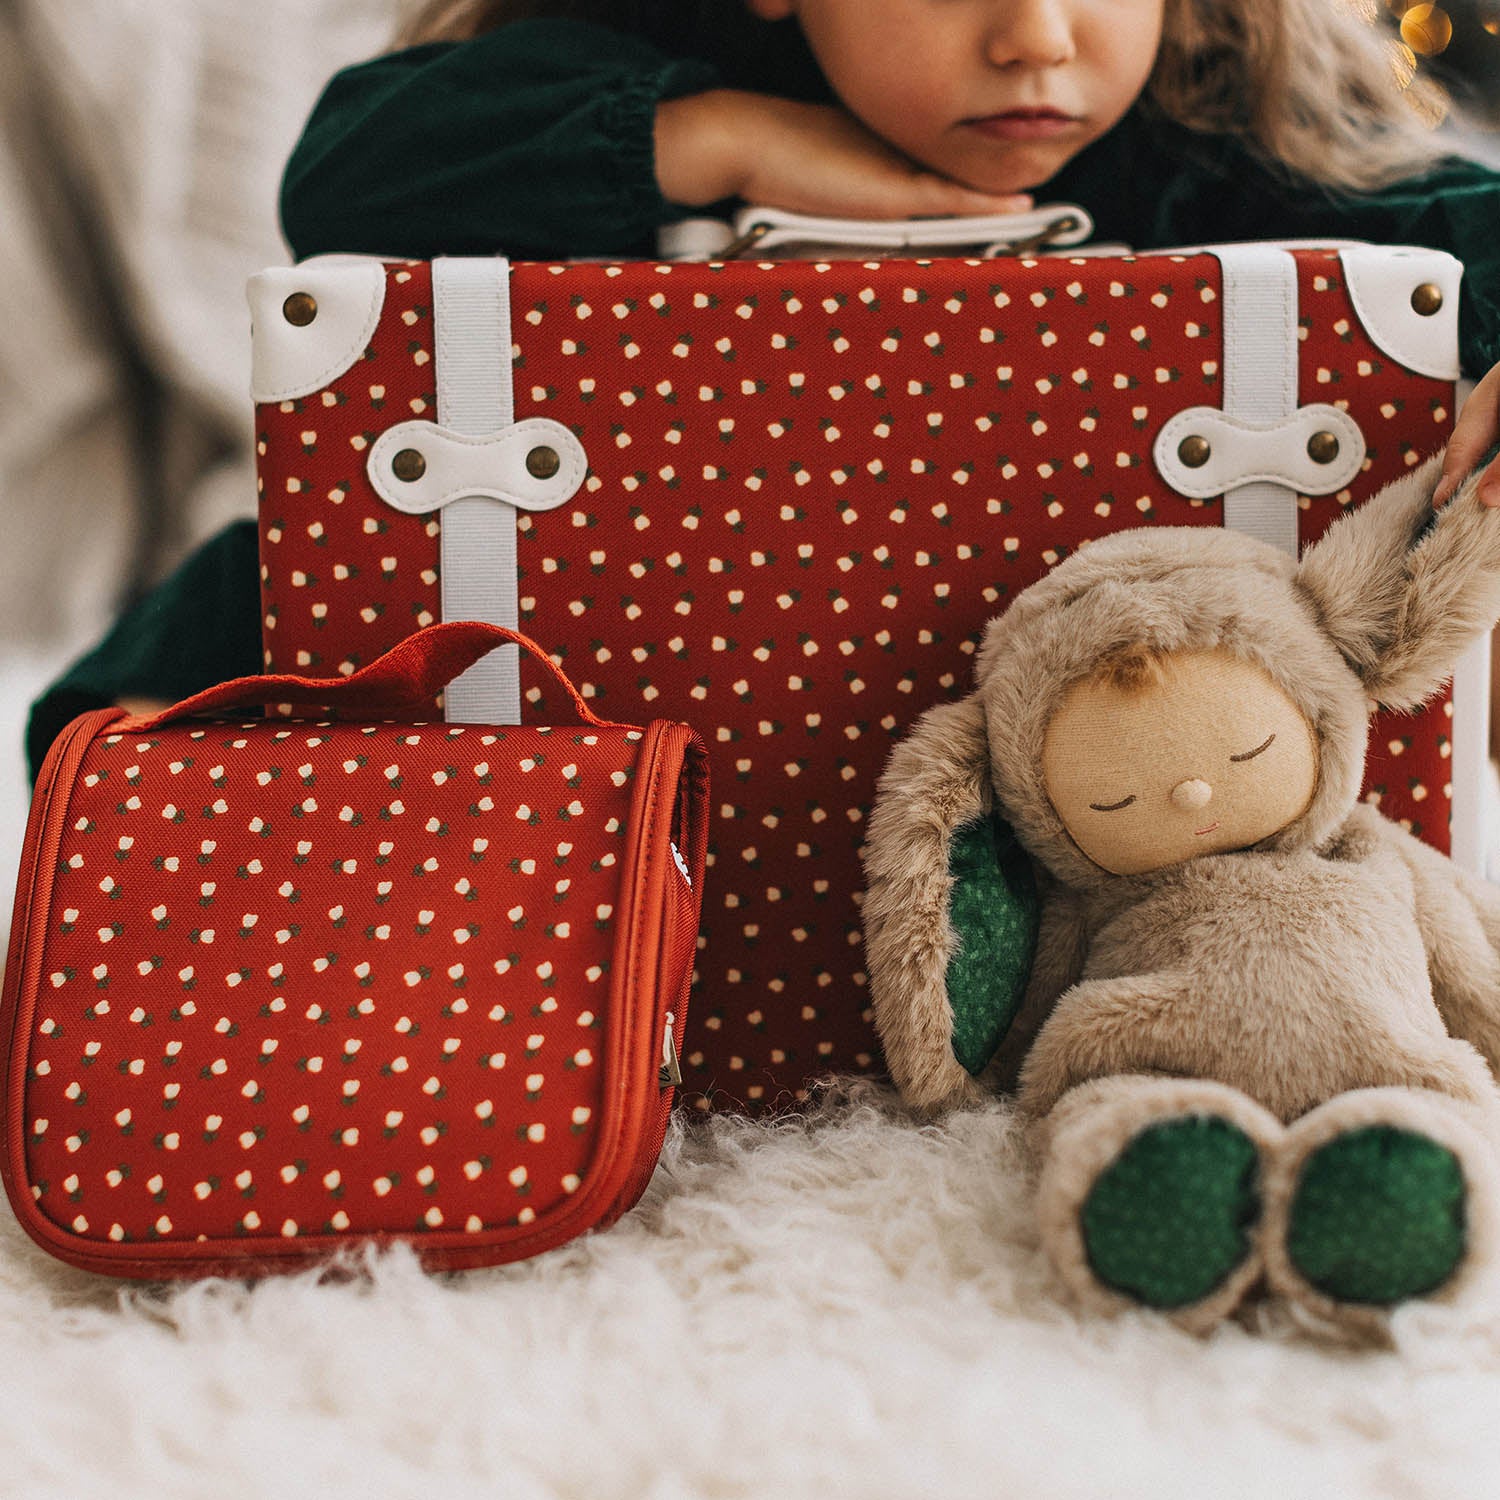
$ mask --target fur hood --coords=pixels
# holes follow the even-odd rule
[[[1368,702],[1363,684],[1321,628],[1315,603],[1298,583],[1295,561],[1249,536],[1206,527],[1124,532],[1088,544],[1022,594],[1008,612],[988,626],[977,662],[978,697],[983,707],[990,750],[990,775],[998,799],[1023,846],[1065,884],[1082,891],[1123,879],[1100,868],[1076,847],[1046,796],[1041,749],[1048,725],[1068,689],[1108,657],[1136,644],[1162,654],[1223,649],[1262,668],[1301,711],[1314,733],[1318,751],[1318,782],[1307,810],[1260,847],[1289,850],[1317,845],[1338,829],[1359,795],[1367,736]]]
[[[1077,890],[1096,890],[1125,878],[1101,870],[1076,847],[1047,798],[1041,772],[1045,730],[1067,690],[1109,656],[1137,643],[1162,654],[1222,649],[1264,670],[1301,711],[1316,736],[1319,774],[1307,810],[1257,847],[1287,852],[1319,846],[1337,831],[1359,798],[1370,712],[1376,705],[1412,710],[1442,685],[1464,648],[1500,611],[1500,515],[1476,502],[1471,481],[1435,517],[1429,501],[1439,473],[1434,459],[1340,520],[1298,561],[1251,537],[1215,528],[1160,528],[1119,533],[1088,544],[1020,595],[1006,613],[989,624],[978,655],[976,700],[983,713],[992,789],[1022,844],[1063,883]]]

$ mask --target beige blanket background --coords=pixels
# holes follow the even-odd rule
[[[319,90],[336,68],[383,47],[394,22],[394,0],[0,0],[0,483],[0,932],[8,928],[12,887],[27,799],[20,747],[27,702],[67,661],[99,637],[123,602],[231,518],[254,515],[246,277],[288,257],[275,217],[280,169]]]

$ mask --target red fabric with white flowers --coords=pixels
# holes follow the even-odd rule
[[[669,844],[693,858],[684,797],[700,795],[683,727],[510,727],[180,722],[62,742],[38,792],[27,934],[12,953],[6,1009],[13,1028],[8,1179],[26,1220],[72,1255],[92,1248],[169,1263],[175,1254],[285,1256],[326,1250],[357,1233],[413,1236],[439,1265],[525,1254],[595,1186],[594,1222],[650,1173],[665,1115],[657,1078],[663,1012],[682,1003],[697,906]]]
[[[1220,503],[1187,501],[1166,487],[1149,456],[1156,430],[1179,409],[1220,402],[1219,261],[1211,255],[1033,261],[514,266],[515,417],[552,416],[580,435],[591,467],[583,491],[558,511],[519,517],[521,620],[610,718],[665,712],[694,722],[717,747],[722,771],[711,830],[712,886],[683,1071],[700,1098],[757,1105],[799,1096],[818,1071],[878,1068],[860,942],[858,851],[875,781],[893,741],[921,709],[969,689],[971,655],[984,621],[1087,537],[1144,523],[1220,525]],[[267,664],[282,670],[349,671],[438,615],[438,517],[405,517],[377,500],[363,469],[370,442],[388,425],[434,413],[430,267],[390,265],[385,309],[367,356],[316,396],[258,408]],[[1299,251],[1302,401],[1346,404],[1367,435],[1368,464],[1348,492],[1303,503],[1303,541],[1444,442],[1452,424],[1453,386],[1410,373],[1372,346],[1354,312],[1335,251]],[[1414,720],[1382,719],[1373,740],[1367,794],[1440,849],[1449,838],[1447,705]],[[554,691],[525,667],[527,718],[554,713]]]

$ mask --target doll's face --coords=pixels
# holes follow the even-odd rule
[[[1274,834],[1308,808],[1317,782],[1317,741],[1301,712],[1261,668],[1219,650],[1168,657],[1158,679],[1125,688],[1104,680],[1074,684],[1051,719],[1044,739],[1043,772],[1048,797],[1071,837],[1086,856],[1113,874],[1138,874],[1204,855],[1244,848]]]
[[[1052,178],[1070,158],[1115,125],[1141,93],[1152,70],[1161,37],[1164,0],[745,0],[754,13],[773,20],[795,15],[821,69],[841,103],[870,130],[925,167],[982,192],[1007,193],[1030,189]]]

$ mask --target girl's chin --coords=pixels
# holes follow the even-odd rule
[[[951,152],[946,161],[932,161],[933,169],[974,190],[993,195],[1001,195],[1031,192],[1054,177],[1081,147],[1059,142],[1033,142],[1001,144],[985,141],[979,151],[967,151],[960,156]]]

